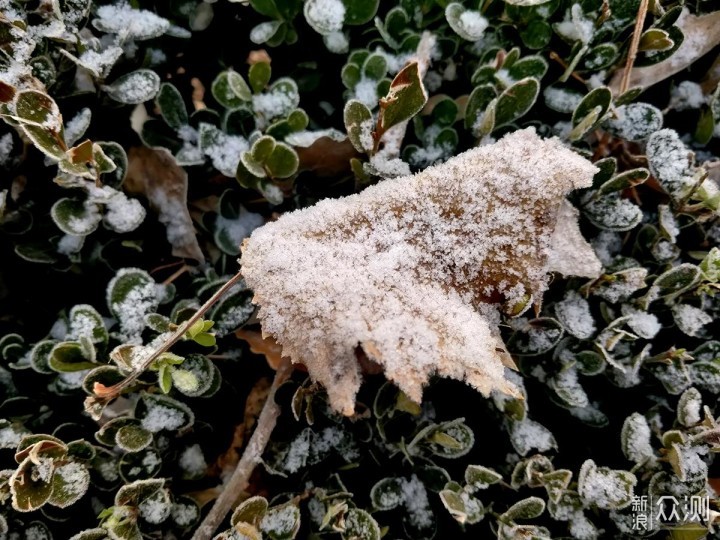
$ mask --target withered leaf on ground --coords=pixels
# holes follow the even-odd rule
[[[128,192],[143,194],[148,198],[151,206],[158,214],[158,219],[166,228],[167,239],[172,246],[172,252],[174,256],[193,259],[202,263],[205,258],[199,246],[187,203],[188,178],[186,172],[178,165],[169,151],[163,148],[134,147],[128,152],[129,165],[124,185]]]
[[[273,335],[283,347],[283,355],[306,365],[311,376],[326,387],[333,408],[352,415],[362,376],[356,352],[359,347],[369,359],[381,365],[388,376],[413,400],[420,401],[423,387],[433,374],[465,381],[487,396],[493,389],[519,396],[516,386],[504,377],[505,364],[512,365],[497,331],[499,306],[516,314],[540,300],[546,288],[555,229],[566,194],[573,189],[590,186],[596,167],[555,140],[541,140],[532,128],[512,133],[493,145],[476,148],[415,175],[386,180],[348,198],[322,201],[313,207],[286,214],[256,230],[243,247],[241,272],[254,292],[264,333]],[[561,270],[586,275],[601,268],[597,260],[590,265],[564,264]],[[563,218],[563,228],[577,228],[577,223]],[[553,268],[560,266],[553,256]]]
[[[694,62],[709,52],[720,43],[720,11],[697,16],[689,13],[686,8],[677,23],[685,37],[683,42],[678,49],[668,58],[654,65],[631,68],[628,88],[640,87],[648,88],[688,67]],[[615,74],[608,85],[615,95],[618,95],[624,71],[620,68]]]

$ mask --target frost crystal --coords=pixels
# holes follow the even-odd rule
[[[170,27],[169,21],[149,11],[133,9],[127,2],[121,2],[117,4],[100,6],[97,10],[97,17],[93,21],[94,26],[101,31],[108,33],[119,34],[124,38],[139,40],[144,40],[159,36],[166,32]]]
[[[384,367],[386,374],[412,399],[419,402],[424,384],[433,373],[465,381],[486,395],[495,389],[516,395],[518,389],[504,377],[504,363],[512,365],[492,320],[493,304],[526,305],[531,297],[539,301],[545,289],[554,230],[565,195],[571,189],[590,186],[596,167],[555,140],[541,140],[531,128],[513,133],[493,145],[476,148],[417,174],[385,181],[344,199],[322,201],[312,208],[292,212],[256,230],[244,244],[241,271],[254,293],[265,333],[274,335],[283,348],[283,354],[307,366],[313,378],[326,386],[333,407],[351,415],[361,376],[357,356],[360,351]]]

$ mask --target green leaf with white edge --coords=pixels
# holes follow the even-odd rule
[[[696,388],[691,387],[683,392],[678,401],[677,410],[677,418],[679,423],[686,427],[690,427],[699,423],[702,419],[701,410],[702,412],[702,396]]]
[[[175,129],[179,129],[188,124],[189,118],[182,96],[176,87],[170,83],[162,83],[156,98],[156,103],[165,122],[171,127]]]
[[[378,118],[378,127],[383,133],[395,125],[399,124],[411,118],[421,111],[427,101],[428,97],[421,79],[417,62],[412,62],[406,66],[396,75],[391,84],[388,94],[380,100],[380,110]]]
[[[345,9],[344,24],[351,25],[361,25],[371,21],[377,12],[380,0],[342,0]]]
[[[77,502],[87,491],[90,483],[90,475],[85,465],[75,461],[71,461],[55,468],[52,480],[52,493],[47,503],[59,508],[66,508]]]
[[[52,369],[61,373],[81,371],[94,367],[98,364],[87,358],[87,352],[79,341],[66,341],[55,344],[49,356],[48,366]]]
[[[173,383],[172,374],[172,369],[170,365],[164,364],[159,367],[158,374],[158,384],[161,390],[165,394],[169,394],[172,388]]]
[[[234,511],[231,518],[231,525],[234,526],[238,523],[248,523],[258,527],[260,522],[267,512],[268,508],[268,501],[264,497],[258,496],[253,496],[242,502]]]
[[[135,423],[130,423],[119,428],[115,435],[115,443],[122,449],[127,452],[138,452],[145,449],[152,443],[153,439],[152,434]]]
[[[228,295],[215,306],[211,313],[211,317],[215,322],[215,332],[218,337],[224,337],[246,323],[254,312],[255,308],[252,302],[253,295],[251,291],[244,289]]]
[[[49,157],[59,160],[63,158],[67,149],[64,137],[62,117],[55,101],[46,94],[35,90],[24,90],[16,93],[13,105],[14,115],[10,117],[19,122],[21,128],[37,148]]]
[[[227,70],[219,74],[212,83],[211,90],[213,97],[223,106],[229,109],[237,109],[252,99],[252,94],[247,84],[241,75],[233,70]]]
[[[513,63],[507,70],[507,75],[514,81],[519,81],[526,78],[531,77],[538,80],[542,79],[546,73],[549,67],[547,61],[539,55],[533,55],[522,58]]]
[[[592,200],[582,208],[584,213],[594,225],[603,230],[621,232],[631,230],[641,223],[643,215],[642,211],[638,206],[628,199],[622,198],[616,193],[611,193],[596,200]]]
[[[102,317],[93,306],[86,304],[73,306],[68,316],[69,328],[69,338],[73,339],[77,339],[82,336],[89,338],[94,343],[107,343],[109,336]]]
[[[551,26],[547,21],[540,19],[533,19],[524,27],[519,29],[519,34],[525,46],[533,50],[537,50],[542,49],[548,45],[553,36],[553,30]]]
[[[345,525],[345,529],[342,533],[343,540],[380,540],[381,536],[381,530],[376,520],[367,511],[357,508],[350,508],[344,516]]]
[[[43,374],[52,374],[57,373],[49,365],[49,360],[52,350],[57,342],[53,340],[44,340],[39,342],[31,349],[30,358],[31,367],[37,372]]]
[[[35,465],[30,457],[26,457],[19,465],[9,480],[12,508],[19,512],[30,512],[38,509],[48,502],[52,493],[52,486],[51,477],[44,479],[38,472]]]
[[[355,149],[359,152],[370,153],[374,146],[373,132],[374,128],[374,123],[373,116],[369,108],[361,102],[357,100],[350,100],[345,104],[344,111],[344,123],[348,134],[348,138]]]
[[[388,69],[388,65],[387,61],[383,55],[373,53],[369,55],[365,60],[362,67],[362,75],[367,78],[378,81],[385,77]]]
[[[12,107],[14,111],[14,119],[23,124],[34,125],[57,133],[63,136],[63,131],[62,118],[58,107],[54,100],[47,94],[37,90],[24,90],[16,93]]]
[[[401,479],[393,477],[389,477],[379,481],[371,488],[370,495],[370,499],[374,508],[381,511],[394,509],[403,504],[404,500],[403,483]]]
[[[108,284],[106,298],[109,310],[121,323],[126,328],[141,331],[145,327],[144,316],[149,313],[155,312],[162,299],[163,291],[162,286],[158,285],[146,271],[136,268],[122,268]]]
[[[629,141],[641,141],[646,139],[652,134],[662,128],[664,119],[662,111],[656,107],[647,103],[633,103],[616,107],[612,114],[608,118],[605,123],[606,126],[620,137]]]
[[[269,176],[272,178],[277,178],[281,179],[288,178],[297,172],[299,165],[299,157],[292,147],[282,142],[278,142],[275,146],[265,162],[265,166]]]
[[[452,30],[462,38],[466,40],[474,42],[480,39],[489,24],[488,20],[478,11],[467,9],[460,3],[456,2],[452,2],[447,5],[445,9],[445,17]]]
[[[136,507],[152,496],[164,486],[166,480],[160,479],[148,479],[144,480],[138,480],[123,486],[118,490],[114,498],[115,506],[132,506]]]
[[[464,476],[467,486],[474,491],[485,489],[491,485],[503,480],[501,475],[492,469],[479,465],[471,465],[466,468]]]
[[[442,503],[454,519],[463,525],[467,520],[467,511],[462,492],[457,492],[447,489],[440,491],[440,499]]]
[[[250,66],[248,74],[250,85],[254,93],[259,93],[264,90],[269,82],[271,75],[271,68],[269,63],[265,62],[258,62]]]
[[[472,129],[478,122],[481,116],[492,101],[497,98],[497,94],[494,85],[488,84],[483,84],[474,88],[469,97],[467,102],[464,121],[466,129]]]
[[[720,248],[714,246],[703,259],[700,264],[699,267],[702,272],[704,279],[712,283],[717,283],[720,279]]]
[[[339,2],[336,4],[330,4],[334,7],[331,8],[321,0],[306,0],[304,7],[304,17],[309,26],[322,35],[327,35],[342,30],[345,15],[344,10],[344,6]]]
[[[439,425],[428,434],[425,441],[429,443],[430,452],[438,456],[450,459],[460,457],[468,453],[473,447],[475,440],[474,433],[464,422],[464,418],[460,418],[453,421],[445,422]]]
[[[537,355],[546,352],[555,346],[559,342],[563,335],[563,326],[556,319],[548,317],[542,317],[530,320],[522,326],[518,325],[515,331],[510,338],[507,343],[508,350],[512,353],[519,355]]]
[[[702,272],[698,266],[688,263],[683,263],[663,273],[656,278],[649,290],[646,296],[646,303],[662,298],[674,297],[688,290],[700,282],[702,276]]]
[[[126,153],[122,146],[115,142],[101,141],[93,144],[94,156],[98,170],[101,174],[101,180],[103,185],[111,187],[115,189],[119,189],[125,178],[128,168],[128,158]],[[97,161],[102,158],[99,152],[94,151],[97,144],[105,157],[113,163],[114,168],[104,173],[105,167]]]
[[[619,56],[619,49],[615,43],[601,43],[591,48],[583,59],[583,66],[587,69],[597,72],[614,64]]]
[[[202,392],[198,392],[199,382],[197,376],[189,370],[181,368],[172,368],[170,372],[172,380],[173,386],[182,393],[188,395],[198,395]],[[212,381],[211,374],[208,378],[208,384]]]
[[[500,520],[512,521],[533,519],[538,517],[545,511],[545,501],[538,497],[528,497],[514,504],[500,516]]]
[[[194,422],[195,417],[192,411],[188,406],[181,402],[163,395],[143,393],[135,408],[135,417],[139,419],[142,427],[150,432],[155,433],[165,430],[173,431],[186,429],[191,426]]]
[[[598,196],[635,187],[645,182],[649,177],[649,171],[644,168],[637,168],[620,173],[601,185],[597,193]]]
[[[662,51],[672,48],[674,44],[667,31],[660,28],[650,28],[643,32],[640,38],[638,46],[638,51]]]
[[[607,467],[598,467],[592,459],[587,459],[581,467],[578,476],[578,492],[586,505],[591,505],[601,509],[619,510],[630,505],[633,499],[634,488],[638,481],[635,475],[628,471],[611,469]]]
[[[103,528],[93,528],[84,530],[72,536],[69,540],[108,540],[108,533],[107,529]]]
[[[598,123],[602,119],[608,110],[612,101],[612,94],[609,88],[605,87],[598,87],[589,92],[581,101],[574,110],[572,117],[572,123],[573,127],[577,126],[583,119],[594,111],[596,107],[600,107],[599,112],[595,114]]]
[[[270,508],[260,522],[260,530],[272,540],[288,540],[295,537],[300,527],[300,521],[301,515],[298,507],[290,503],[287,503],[283,505]]]
[[[276,146],[276,142],[274,138],[270,136],[262,136],[253,142],[250,152],[253,161],[258,164],[263,163],[267,160]]]
[[[534,78],[526,78],[514,84],[503,92],[498,98],[495,110],[495,116],[494,129],[506,125],[515,121],[526,114],[534,105],[540,90],[540,84],[538,80]]]
[[[125,104],[140,104],[155,98],[160,89],[161,81],[159,76],[154,71],[147,69],[140,69],[121,76],[112,83],[101,88],[114,100]]]
[[[275,20],[273,21],[266,21],[258,24],[251,29],[249,37],[252,42],[256,44],[262,44],[267,42],[273,38],[283,26],[284,22],[279,20]]]

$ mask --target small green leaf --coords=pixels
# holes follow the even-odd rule
[[[466,9],[461,3],[453,2],[448,4],[445,10],[445,17],[453,31],[463,39],[474,42],[480,39],[485,30],[488,26],[488,20],[478,11]]]
[[[474,490],[485,489],[491,485],[503,480],[501,475],[492,469],[478,465],[470,465],[466,468],[464,477],[467,485]]]
[[[234,511],[231,518],[231,525],[235,526],[238,523],[242,522],[258,526],[260,522],[265,515],[268,509],[268,502],[264,497],[258,496],[253,496],[242,502]]]
[[[350,508],[345,515],[345,529],[342,534],[343,540],[380,540],[381,536],[381,530],[376,520],[367,512],[358,508]]]
[[[345,7],[345,12],[344,23],[348,25],[362,25],[372,20],[378,9],[380,0],[342,0]]]
[[[283,142],[278,142],[275,146],[265,162],[265,166],[270,177],[282,179],[288,178],[297,172],[299,165],[299,159],[297,154],[293,148]]]
[[[176,87],[170,83],[162,83],[156,98],[156,102],[163,118],[168,125],[174,129],[178,129],[188,124],[189,118],[182,96]]]
[[[602,195],[623,190],[634,187],[643,183],[649,178],[649,171],[644,168],[636,168],[619,174],[601,185],[598,191],[598,195]]]
[[[260,523],[260,528],[271,540],[288,540],[294,538],[300,527],[300,511],[298,507],[290,503],[275,507],[268,510]]]
[[[609,108],[612,101],[612,94],[608,87],[598,87],[589,92],[580,102],[573,113],[572,120],[573,127],[577,126],[585,117],[593,113],[598,106],[600,111],[594,114],[597,119],[596,124],[602,119]],[[585,130],[585,132],[589,131],[595,125],[592,125]]]
[[[160,78],[154,71],[147,69],[141,69],[122,75],[111,84],[103,87],[103,89],[112,99],[125,104],[139,104],[153,99],[159,92],[161,83]]]
[[[379,54],[371,54],[366,59],[362,67],[362,73],[364,77],[374,80],[380,80],[386,75],[388,67],[386,58]]]
[[[514,504],[505,512],[501,515],[501,519],[512,521],[521,520],[533,519],[540,516],[545,511],[545,501],[538,497],[529,497]]]
[[[616,193],[611,193],[603,197],[590,202],[583,206],[583,211],[590,221],[600,229],[619,232],[631,230],[641,223],[643,215],[641,209],[635,204],[628,199],[622,198]]]
[[[526,78],[514,84],[503,92],[498,98],[495,110],[495,129],[513,122],[523,116],[531,109],[535,102],[539,93],[540,86],[539,81],[533,78]]]
[[[163,365],[159,368],[158,377],[158,383],[162,392],[167,395],[171,391],[172,387],[172,376],[171,367],[168,365]]]
[[[151,433],[133,422],[119,428],[115,435],[115,443],[126,452],[138,452],[148,447],[153,442],[153,437]]]
[[[370,499],[375,509],[380,510],[390,510],[396,508],[404,502],[403,484],[401,479],[393,477],[385,478],[377,482],[372,488],[370,492]]]
[[[258,62],[250,66],[248,77],[253,92],[258,93],[262,92],[266,88],[271,76],[271,68],[269,63],[263,62]]]
[[[90,475],[86,467],[82,464],[74,461],[71,461],[57,467],[54,472],[52,480],[52,492],[50,497],[48,503],[59,508],[66,508],[77,502],[86,492],[90,483]]]
[[[344,122],[348,134],[348,138],[357,151],[366,153],[370,153],[374,147],[373,130],[374,127],[373,116],[369,108],[361,102],[357,100],[349,100],[346,104],[344,110]]]
[[[542,49],[548,45],[553,35],[553,31],[551,25],[544,20],[536,19],[529,22],[525,27],[518,31],[523,42],[529,49],[536,50]]]
[[[223,106],[229,109],[236,109],[242,106],[253,98],[250,89],[245,81],[240,74],[232,70],[227,70],[219,74],[212,83],[211,90],[213,97]]]

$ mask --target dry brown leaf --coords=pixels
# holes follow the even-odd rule
[[[596,167],[555,140],[541,140],[532,128],[510,134],[493,145],[474,149],[416,175],[386,180],[355,195],[336,200],[325,200],[310,208],[286,214],[256,230],[244,245],[241,262],[243,275],[254,292],[264,333],[273,335],[283,347],[283,355],[306,365],[312,378],[325,386],[333,408],[352,415],[362,375],[356,353],[359,348],[414,401],[420,402],[423,387],[433,374],[463,380],[487,396],[493,389],[519,396],[517,388],[504,377],[505,364],[511,363],[497,331],[499,304],[514,312],[540,298],[547,285],[548,262],[560,209],[571,189],[590,186]]]
[[[685,39],[676,52],[666,60],[650,66],[634,67],[630,73],[628,88],[640,87],[647,88],[681,71],[709,52],[720,43],[720,11],[714,12],[699,16],[691,15],[686,8],[676,24],[683,32]],[[612,92],[617,95],[619,93],[623,76],[623,70],[619,69],[615,74],[608,85]]]
[[[263,337],[261,332],[242,329],[235,331],[235,336],[247,342],[252,353],[264,355],[268,364],[273,370],[277,370],[282,360],[282,347],[270,336]]]
[[[299,171],[312,171],[315,176],[326,177],[335,177],[350,171],[349,160],[359,155],[348,139],[341,141],[336,141],[329,137],[324,136],[317,139],[313,144],[308,147],[294,147],[299,159]]]
[[[124,186],[129,192],[143,194],[148,198],[151,206],[158,214],[158,219],[166,228],[166,234],[174,256],[193,259],[202,263],[205,259],[199,246],[190,214],[187,205],[187,196],[188,180],[186,172],[178,165],[170,152],[163,148],[133,147],[128,153],[129,164]]]

